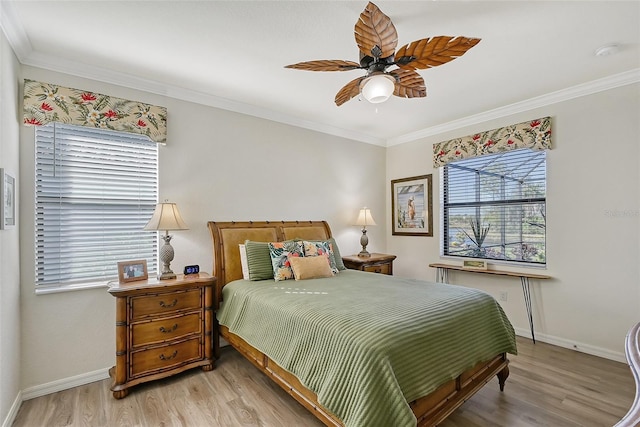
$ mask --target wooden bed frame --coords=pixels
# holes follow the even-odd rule
[[[215,305],[219,304],[223,287],[229,282],[242,278],[242,273],[238,245],[248,240],[268,242],[294,239],[315,240],[325,240],[331,237],[330,226],[324,221],[236,222],[216,222],[212,221],[208,223],[213,243],[213,272],[216,278]],[[509,374],[507,354],[502,352],[487,361],[481,363],[462,373],[456,378],[442,385],[432,393],[409,403],[421,427],[437,425],[497,375],[501,392]],[[303,386],[295,376],[280,367],[268,357],[223,326],[214,318],[215,328],[223,338],[246,358],[313,414],[327,426],[344,426],[338,418],[319,404],[315,393]],[[214,355],[219,359],[219,336],[214,331]]]

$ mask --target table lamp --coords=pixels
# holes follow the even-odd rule
[[[366,229],[367,225],[376,225],[369,208],[363,207],[360,211],[355,225],[362,226],[362,235],[360,239],[360,243],[362,247],[362,251],[357,255],[360,257],[370,257],[371,255],[366,249],[368,242],[367,230]]]
[[[160,259],[163,264],[162,272],[158,277],[160,280],[175,279],[177,275],[170,269],[170,263],[174,258],[174,250],[170,243],[172,237],[169,233],[169,230],[187,230],[188,228],[181,217],[176,204],[165,201],[157,204],[154,212],[149,222],[145,225],[144,229],[160,231],[164,230],[167,233],[162,237],[164,241],[164,245],[160,249]]]

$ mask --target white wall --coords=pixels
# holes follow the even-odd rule
[[[14,405],[20,390],[20,344],[21,338],[20,315],[20,272],[18,268],[19,262],[19,229],[17,225],[0,231],[0,420],[6,419],[8,414],[18,408]],[[0,167],[16,179],[19,175],[18,134],[19,130],[18,115],[18,91],[17,82],[20,77],[19,64],[2,31],[0,31]],[[21,182],[17,178],[16,183],[19,189]],[[15,203],[19,203],[19,196]]]
[[[177,203],[190,230],[175,232],[172,242],[176,255],[171,267],[180,272],[185,264],[199,264],[202,271],[212,271],[212,247],[206,224],[210,220],[328,220],[343,254],[355,253],[358,249],[360,230],[352,225],[360,207],[366,204],[383,218],[385,203],[385,148],[365,144],[226,111],[31,67],[23,66],[23,77],[165,106],[168,110],[168,145],[160,147],[160,200],[168,199]],[[34,185],[34,128],[21,126],[20,165],[22,208],[21,235],[22,343],[22,388],[27,390],[62,379],[104,369],[113,365],[115,350],[115,300],[104,288],[46,295],[34,295],[33,199]],[[370,230],[370,250],[384,251],[386,243],[384,226]]]
[[[387,250],[398,255],[393,270],[398,275],[434,280],[435,271],[428,267],[429,263],[443,261],[461,263],[439,258],[440,229],[439,172],[432,167],[432,147],[434,143],[540,117],[552,116],[553,148],[547,154],[547,270],[529,270],[534,273],[552,275],[554,280],[532,283],[535,330],[538,339],[624,361],[624,339],[629,328],[640,319],[640,276],[639,272],[640,174],[640,85],[634,84],[559,103],[542,108],[388,148],[387,159],[387,180],[432,173],[434,178],[434,237],[412,237],[392,236],[389,229]],[[502,304],[518,332],[525,335],[530,333],[519,280],[461,272],[450,275],[450,281],[483,289],[497,298],[502,291],[508,291],[508,301]],[[390,194],[387,198],[387,211],[391,205]]]

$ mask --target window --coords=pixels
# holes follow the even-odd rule
[[[536,151],[528,149],[521,149],[462,160],[447,164],[443,169],[443,255],[500,260],[538,264],[546,264],[546,151]]]
[[[95,283],[117,278],[117,261],[146,259],[150,270],[157,269],[157,234],[142,230],[154,211],[158,195],[158,149],[156,143],[141,135],[56,123],[36,127],[35,210],[36,289],[40,287]]]

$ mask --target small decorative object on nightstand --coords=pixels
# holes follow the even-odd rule
[[[358,255],[344,256],[342,259],[345,266],[349,269],[378,273],[382,274],[393,275],[393,262],[397,257],[394,255],[377,253],[373,253],[368,257],[364,258]]]
[[[109,291],[116,299],[116,365],[108,371],[113,380],[111,388],[114,398],[119,399],[126,397],[130,387],[149,381],[167,377],[191,368],[200,367],[207,372],[213,369],[212,345],[214,294],[215,278],[206,273],[199,273],[186,276],[180,275],[172,280],[149,279],[123,283],[109,282]]]

